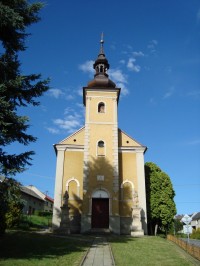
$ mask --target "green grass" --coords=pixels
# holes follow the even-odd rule
[[[71,235],[64,237],[57,237],[51,234],[40,234],[35,232],[25,231],[8,231],[0,240],[0,266],[79,266],[83,257],[93,241],[93,236],[85,235]],[[192,258],[173,243],[165,239],[158,237],[152,237],[134,238],[122,236],[109,236],[108,239],[111,245],[116,264],[116,266],[158,266],[181,266],[200,265],[196,260]]]
[[[92,238],[90,237],[75,236],[71,236],[64,238],[51,235],[44,235],[36,233],[30,232],[11,231],[7,233],[0,240],[0,266],[46,266],[67,265],[72,266],[79,265],[81,260],[86,252],[88,248],[91,244]]]
[[[112,237],[109,239],[112,249],[114,258],[117,266],[123,266],[142,265],[140,266],[148,265],[157,266],[155,265],[165,266],[174,265],[172,266],[200,265],[200,264],[193,264],[196,260],[192,258],[187,254],[171,242],[165,239],[158,237],[152,237],[147,237],[140,238],[120,237]]]
[[[37,230],[41,228],[46,228],[50,226],[51,226],[52,216],[46,216],[30,215],[32,216],[23,215],[20,222],[18,226],[19,229],[29,230],[33,230],[35,229]]]

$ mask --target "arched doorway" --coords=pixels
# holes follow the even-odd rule
[[[104,190],[96,190],[92,195],[92,228],[109,228],[109,198],[108,193]]]

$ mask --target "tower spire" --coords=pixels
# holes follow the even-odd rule
[[[115,88],[116,86],[116,84],[112,81],[109,78],[107,71],[109,68],[109,64],[104,52],[104,45],[103,47],[104,41],[104,36],[102,31],[100,42],[100,51],[97,58],[94,63],[93,66],[93,67],[95,70],[94,79],[88,83],[88,87],[104,87]]]
[[[101,35],[100,46],[100,54],[104,54],[104,46],[103,48],[104,40],[104,35],[102,31]]]

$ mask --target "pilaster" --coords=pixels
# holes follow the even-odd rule
[[[137,164],[137,168],[138,186],[138,193],[139,205],[141,208],[141,217],[142,227],[144,231],[145,234],[147,234],[147,218],[146,201],[146,192],[145,181],[144,164],[144,158],[143,151],[139,151],[136,155]]]
[[[62,196],[62,183],[63,179],[64,161],[64,156],[65,148],[59,147],[59,150],[57,150],[57,154],[56,173],[55,189],[54,194],[54,201],[53,216],[52,225],[53,229],[57,229],[60,225],[61,219],[61,214]]]

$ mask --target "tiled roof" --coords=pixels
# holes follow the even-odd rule
[[[53,204],[54,200],[55,199],[53,199],[47,195],[46,194],[45,199],[52,202]]]

